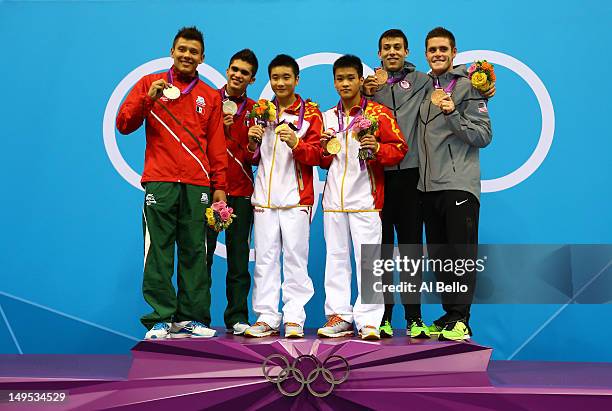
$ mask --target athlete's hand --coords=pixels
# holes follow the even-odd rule
[[[229,113],[224,113],[223,116],[223,120],[224,126],[229,127],[234,124],[234,115]]]
[[[492,98],[495,94],[496,92],[495,83],[491,83],[491,87],[488,90],[484,91],[480,91],[480,92],[482,96],[488,99]]]
[[[285,127],[278,133],[279,137],[280,140],[286,143],[288,147],[292,149],[297,145],[298,141],[298,139],[294,131],[287,127]]]
[[[220,201],[227,203],[227,199],[225,191],[221,190],[215,190],[213,194],[213,203]]]
[[[161,79],[154,81],[151,85],[148,92],[149,97],[150,97],[155,100],[160,97],[164,89],[169,87],[169,85],[164,79]]]
[[[376,77],[373,75],[369,75],[369,76],[365,78],[363,86],[363,94],[370,96],[374,95],[379,86]]]
[[[378,144],[379,144],[374,136],[370,134],[366,134],[360,138],[360,148],[365,149],[370,149],[374,152],[376,152],[378,148]]]
[[[441,101],[440,104],[440,108],[444,114],[448,114],[452,113],[455,109],[455,106],[451,96],[446,95]]]

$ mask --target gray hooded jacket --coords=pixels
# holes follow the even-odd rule
[[[403,71],[397,74],[407,73],[401,81],[394,84],[387,84],[375,93],[373,100],[384,105],[393,111],[397,122],[406,140],[408,147],[408,152],[402,161],[397,166],[385,167],[385,170],[395,170],[419,167],[417,144],[416,141],[418,117],[420,104],[427,93],[431,80],[427,74],[417,71],[413,64],[406,62]]]
[[[456,108],[452,113],[446,115],[436,106],[432,104],[430,98],[434,87],[428,87],[427,96],[421,103],[417,130],[418,140],[420,179],[417,188],[422,191],[459,190],[470,192],[480,199],[481,186],[480,177],[479,149],[488,145],[492,138],[491,125],[487,107],[487,100],[471,85],[465,65],[461,65],[438,77],[441,88],[447,87],[454,77],[458,79],[451,96]],[[430,84],[435,83],[436,77],[430,72]]]

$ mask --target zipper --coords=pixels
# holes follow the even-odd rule
[[[347,130],[344,132],[345,138],[345,162],[344,171],[341,184],[341,210],[344,210],[344,186],[348,165],[348,134],[351,130]],[[349,117],[347,114],[347,124],[349,124],[350,115]]]
[[[391,84],[391,89],[392,101],[394,118],[395,118],[397,122],[397,112],[395,96],[394,92],[394,88],[395,84]],[[396,166],[398,171],[400,168],[401,162]],[[398,124],[398,129],[399,127],[399,122]]]
[[[427,116],[423,132],[423,139],[425,151],[425,165],[423,183],[424,181],[424,191],[427,192],[427,179],[428,157],[427,143],[426,136],[426,131],[429,119],[430,111],[432,103],[429,100]],[[420,120],[420,112],[419,114],[419,122]]]
[[[455,164],[450,144],[447,144],[448,149],[450,156],[452,164],[453,172],[456,172],[455,168]]]
[[[276,149],[278,140],[278,134],[275,133],[275,140],[273,148],[273,153],[270,171],[270,174],[268,188],[268,207],[272,206],[271,205],[271,193],[272,179],[275,160]]]

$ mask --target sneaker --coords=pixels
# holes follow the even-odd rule
[[[160,322],[154,325],[145,335],[145,339],[164,339],[168,338],[170,329],[170,323]]]
[[[339,315],[331,315],[328,320],[323,327],[318,329],[317,334],[319,336],[333,338],[351,335],[355,334],[354,333],[352,324],[348,322],[343,320]]]
[[[433,324],[427,327],[429,331],[430,336],[434,336],[438,335],[442,332],[443,328],[443,327],[433,323]]]
[[[448,323],[441,332],[438,339],[444,341],[459,341],[466,340],[470,339],[470,334],[468,326],[464,322],[460,320],[455,322]]]
[[[226,333],[230,333],[234,335],[243,335],[246,330],[250,327],[249,324],[239,322],[234,324],[231,328],[226,329]]]
[[[280,332],[276,329],[274,329],[264,322],[257,322],[245,330],[244,335],[250,337],[264,337],[272,335],[278,335]]]
[[[171,333],[171,338],[175,339],[188,338],[209,338],[215,336],[216,330],[212,329],[208,327],[204,324],[200,322],[196,321],[185,321],[181,322],[177,322],[173,323],[170,331]]]
[[[430,329],[423,322],[421,318],[414,319],[408,320],[408,327],[405,333],[412,338],[430,338]]]
[[[362,340],[379,340],[380,338],[380,333],[377,327],[366,325],[360,329],[359,334]]]
[[[304,337],[304,331],[302,326],[296,323],[287,322],[286,324],[285,322],[285,338],[299,338]]]
[[[393,330],[391,324],[388,320],[385,320],[383,324],[380,327],[380,337],[383,338],[389,338],[393,337]]]

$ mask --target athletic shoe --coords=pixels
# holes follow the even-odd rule
[[[304,331],[302,326],[296,323],[287,322],[286,324],[285,322],[285,338],[299,338],[304,337]]]
[[[427,327],[429,331],[430,336],[434,336],[438,335],[442,332],[443,328],[443,327],[433,323],[433,324]]]
[[[446,341],[459,341],[466,340],[470,339],[469,329],[463,321],[457,321],[453,323],[448,323],[444,328],[438,338],[439,340]]]
[[[359,334],[362,340],[379,340],[380,338],[380,334],[378,328],[374,327],[375,326],[366,325],[360,329]]]
[[[383,324],[380,327],[380,337],[383,338],[389,338],[393,337],[393,330],[391,324],[388,320],[385,320]]]
[[[160,322],[154,325],[145,335],[145,339],[164,339],[168,338],[169,333],[170,329],[170,323]]]
[[[317,332],[318,336],[333,338],[352,335],[354,334],[353,328],[352,324],[348,322],[343,320],[339,315],[332,315],[321,329],[320,327]]]
[[[184,321],[182,322],[176,322],[172,324],[171,333],[171,338],[175,339],[188,338],[209,338],[215,336],[216,330],[212,329],[208,327],[204,324],[200,322],[196,321]]]
[[[239,322],[234,324],[231,328],[226,329],[226,333],[230,333],[234,335],[243,335],[245,331],[249,328],[249,324]]]
[[[276,329],[274,329],[264,322],[257,322],[245,330],[244,336],[253,337],[264,337],[274,335],[278,335],[279,331]]]
[[[423,322],[421,318],[414,319],[408,320],[408,326],[406,334],[412,338],[430,338],[430,332],[429,328]]]

